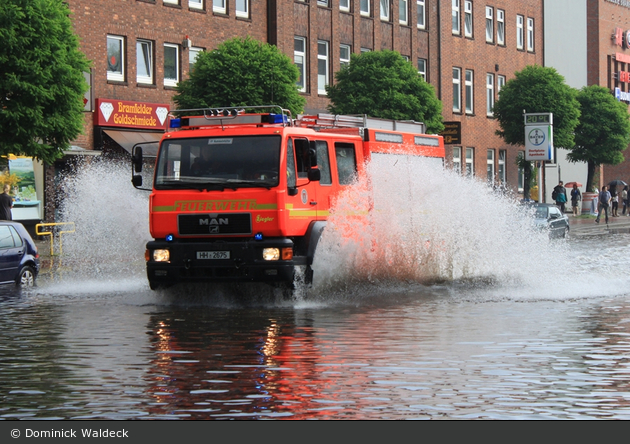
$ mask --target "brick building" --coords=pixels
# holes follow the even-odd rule
[[[307,101],[306,112],[325,112],[328,102],[323,85],[334,81],[334,75],[353,53],[386,49],[397,51],[418,68],[443,102],[443,118],[449,125],[447,144],[447,165],[469,175],[494,183],[500,181],[515,190],[523,186],[515,161],[519,148],[505,145],[495,134],[497,125],[490,111],[502,85],[528,64],[543,64],[543,0],[207,0],[67,0],[82,50],[92,62],[90,97],[86,104],[85,134],[73,142],[74,148],[67,156],[46,172],[47,193],[54,193],[54,179],[74,156],[113,152],[126,153],[135,141],[156,140],[164,130],[164,115],[173,105],[174,85],[187,77],[197,52],[215,48],[226,39],[246,36],[275,45],[293,60],[302,71],[299,86]],[[54,198],[47,198],[45,220],[54,220]]]

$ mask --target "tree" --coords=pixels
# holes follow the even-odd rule
[[[238,106],[278,105],[291,111],[294,116],[302,112],[306,101],[299,93],[297,86],[299,71],[290,58],[279,51],[277,47],[248,38],[236,38],[226,41],[213,51],[199,53],[193,69],[188,79],[179,83],[174,100],[180,109]]]
[[[327,109],[333,114],[363,114],[378,118],[401,120],[412,120],[425,123],[428,133],[439,133],[444,129],[441,102],[437,98],[434,88],[422,78],[418,71],[397,52],[384,50],[351,55],[351,61],[335,74],[335,84],[326,86],[326,90],[331,103]]]
[[[581,115],[579,123],[575,131],[575,146],[570,149],[567,159],[572,162],[587,162],[587,171],[586,192],[593,192],[595,168],[602,164],[616,165],[624,161],[623,151],[630,145],[630,122],[627,105],[615,99],[607,88],[597,85],[583,87],[578,93],[577,99],[581,107]]]
[[[2,73],[0,77],[0,155],[16,154],[34,157],[49,163],[62,156],[69,145],[83,130],[83,95],[89,89],[82,72],[89,70],[89,63],[79,48],[78,38],[73,32],[68,5],[60,0],[0,0],[0,65]]]
[[[531,65],[515,73],[515,77],[507,82],[503,87],[493,109],[493,115],[497,119],[500,129],[495,132],[508,144],[524,146],[525,142],[524,113],[553,113],[553,138],[555,146],[569,148],[574,147],[574,131],[579,121],[580,111],[580,105],[576,98],[577,91],[566,84],[564,78],[554,68]],[[523,165],[525,174],[531,174],[531,162],[525,161]],[[524,196],[529,196],[529,186],[525,181]]]

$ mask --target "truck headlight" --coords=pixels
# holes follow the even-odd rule
[[[280,259],[280,249],[278,248],[264,248],[262,252],[262,256],[264,260],[269,261],[276,261]]]
[[[153,251],[153,260],[156,262],[169,262],[170,260],[170,253],[168,249],[157,249]]]

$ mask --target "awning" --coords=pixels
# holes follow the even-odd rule
[[[164,133],[150,132],[127,131],[109,130],[102,130],[127,151],[131,154],[133,146],[138,143],[155,142],[148,144],[142,144],[143,156],[154,157],[157,155],[158,143]]]

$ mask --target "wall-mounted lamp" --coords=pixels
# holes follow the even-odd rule
[[[495,64],[495,72],[498,72],[499,70],[499,64]]]
[[[190,40],[188,35],[186,35],[185,38],[182,43],[182,47],[185,48],[190,48],[191,46],[191,40]]]

